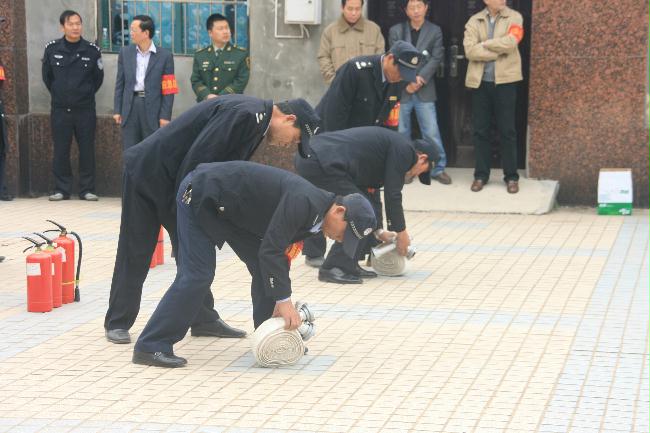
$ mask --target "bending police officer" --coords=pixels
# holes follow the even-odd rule
[[[201,162],[248,160],[264,138],[272,145],[307,144],[310,134],[318,128],[318,118],[305,100],[298,99],[276,104],[271,101],[240,95],[229,95],[200,103],[188,110],[164,128],[159,129],[136,146],[125,151],[122,187],[122,215],[116,260],[111,287],[109,306],[104,323],[107,339],[115,343],[130,343],[129,331],[139,311],[143,283],[149,269],[148,264],[154,250],[160,224],[168,231],[175,251],[177,251],[175,193],[181,180]],[[205,297],[203,307],[195,317],[192,327],[192,336],[244,337],[245,333],[231,328],[221,320],[215,310],[212,295],[208,292]]]
[[[291,258],[286,255],[294,244],[320,231],[343,244],[344,251],[352,257],[362,238],[375,230],[376,220],[371,204],[358,193],[339,198],[333,194],[319,189],[293,173],[277,168],[250,162],[236,162],[201,164],[182,181],[177,194],[178,233],[180,258],[176,279],[163,297],[135,345],[133,356],[133,363],[166,367],[180,367],[186,364],[186,359],[173,355],[173,345],[184,337],[191,323],[191,319],[201,305],[201,300],[209,291],[215,275],[216,247],[221,249],[226,242],[246,265],[252,278],[251,293],[255,329],[271,316],[283,317],[286,329],[297,329],[302,321],[291,300],[292,293],[289,272]]]
[[[378,189],[384,187],[387,228],[394,233],[377,232],[378,240],[384,242],[396,236],[398,254],[406,255],[410,240],[406,227],[402,204],[402,190],[405,183],[409,183],[417,176],[423,184],[428,185],[432,182],[429,173],[432,162],[438,158],[438,153],[432,143],[427,140],[411,140],[398,132],[378,127],[361,127],[319,134],[311,140],[311,158],[305,159],[296,157],[294,161],[297,172],[318,187],[339,194],[362,193],[370,198],[380,227],[382,223],[381,202],[376,200]],[[366,252],[365,241],[354,258],[346,257],[340,244],[335,243],[319,270],[319,280],[342,284],[361,284],[363,278],[376,277],[375,273],[362,268],[357,264],[361,253]],[[325,238],[313,237],[305,241],[303,253],[308,256],[323,255],[326,247]]]

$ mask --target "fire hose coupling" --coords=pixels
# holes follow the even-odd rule
[[[314,314],[306,303],[298,301],[295,306],[298,311],[303,322],[297,330],[288,331],[284,329],[284,319],[280,317],[274,317],[267,320],[260,325],[252,335],[251,344],[253,354],[258,364],[263,367],[276,367],[295,364],[304,356],[305,352],[304,342],[311,338],[315,334],[314,319]]]
[[[380,275],[385,276],[400,276],[406,273],[408,260],[412,259],[416,253],[415,247],[411,245],[408,247],[406,256],[402,256],[398,254],[396,249],[397,245],[395,237],[389,242],[384,243],[371,249],[371,257],[370,259],[372,268]]]

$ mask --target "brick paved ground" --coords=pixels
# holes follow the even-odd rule
[[[49,203],[46,199],[21,200],[0,204],[0,254],[9,257],[0,267],[0,431],[25,432],[227,432],[279,432],[302,431],[349,432],[634,432],[649,432],[648,359],[648,210],[637,210],[632,217],[598,217],[592,210],[561,209],[544,216],[489,215],[409,212],[406,218],[418,249],[409,276],[371,280],[358,287],[320,284],[314,270],[300,263],[292,269],[295,297],[309,302],[317,314],[317,336],[308,342],[310,352],[295,368],[263,369],[254,366],[248,341],[188,337],[176,346],[176,353],[189,359],[187,368],[170,370],[131,364],[132,345],[114,345],[105,341],[102,326],[112,272],[119,220],[119,201]],[[45,228],[44,218],[59,220],[81,233],[85,241],[80,303],[66,305],[48,314],[27,313],[21,234]],[[218,253],[217,277],[212,288],[221,314],[229,323],[252,331],[248,273],[231,252]],[[168,256],[166,264],[149,272],[140,316],[133,330],[136,336],[176,273]]]

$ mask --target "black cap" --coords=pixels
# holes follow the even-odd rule
[[[418,151],[427,155],[432,167],[434,165],[435,165],[440,158],[439,153],[432,142],[427,138],[422,139],[418,139],[413,141],[413,147]],[[421,183],[427,185],[431,185],[431,176],[430,171],[426,171],[418,176]]]
[[[416,82],[416,70],[420,63],[421,59],[421,55],[417,49],[410,43],[403,41],[396,41],[388,52],[393,54],[398,65],[401,77],[403,81],[412,82]]]
[[[312,107],[307,101],[301,98],[285,101],[293,113],[284,113],[287,114],[294,114],[297,118],[296,122],[301,130],[301,139],[298,150],[302,158],[310,158],[310,151],[309,142],[310,138],[318,133],[321,125],[321,120]]]
[[[358,193],[353,193],[343,197],[340,204],[346,208],[345,219],[347,222],[347,227],[344,234],[343,249],[347,256],[354,258],[360,241],[374,231],[377,225],[377,222],[374,210],[369,201],[362,195]]]

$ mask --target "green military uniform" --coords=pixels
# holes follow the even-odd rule
[[[196,52],[194,56],[193,69],[191,80],[193,90],[197,96],[197,102],[203,101],[210,94],[222,95],[236,93],[243,93],[249,79],[250,67],[250,59],[247,49],[227,43],[219,55],[216,55],[214,46],[210,45]]]

